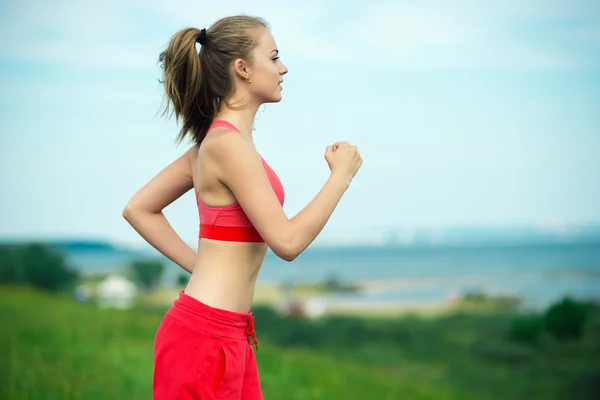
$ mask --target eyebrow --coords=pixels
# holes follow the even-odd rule
[[[276,49],[275,49],[270,52],[276,52],[278,55],[279,51]]]

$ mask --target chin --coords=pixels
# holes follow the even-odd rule
[[[266,93],[260,97],[259,103],[261,104],[266,103],[277,103],[281,101],[282,99],[282,94],[280,89],[279,88],[276,92],[272,92],[267,94]]]
[[[274,96],[266,100],[265,103],[277,103],[281,101],[282,100],[282,96],[280,93],[278,96]]]

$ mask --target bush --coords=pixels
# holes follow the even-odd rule
[[[510,333],[511,340],[512,339],[520,342],[531,343],[537,342],[543,331],[544,325],[541,317],[534,315],[523,315],[515,318],[512,322]]]
[[[147,260],[137,260],[130,263],[130,268],[140,284],[145,290],[150,290],[154,289],[162,277],[164,270],[164,264],[160,261],[152,259]]]
[[[589,369],[578,373],[572,378],[570,386],[564,396],[574,398],[585,400],[597,400],[600,392],[600,367],[592,367]]]
[[[488,296],[483,292],[481,291],[473,290],[467,292],[463,295],[462,300],[463,302],[478,303],[482,303],[487,301],[488,300]]]
[[[562,340],[578,339],[582,336],[587,316],[587,304],[575,301],[566,296],[563,300],[551,306],[544,314],[544,325],[549,332],[555,339]]]
[[[185,286],[187,285],[190,278],[190,274],[188,273],[180,273],[177,277],[177,278],[176,282],[178,286]]]
[[[15,246],[0,246],[0,282],[13,284],[18,283],[26,283],[26,276],[25,269],[22,263],[22,248]]]
[[[14,284],[28,284],[44,290],[53,291],[57,291],[70,288],[77,279],[78,273],[69,267],[66,263],[64,254],[46,245],[35,243],[19,245],[0,246],[0,282]]]
[[[532,348],[522,344],[513,343],[497,340],[479,340],[471,345],[470,352],[473,357],[483,359],[489,362],[511,365],[522,364],[530,361],[534,356]]]

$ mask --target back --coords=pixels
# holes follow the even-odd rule
[[[186,289],[186,293],[214,307],[245,312],[250,308],[254,292],[254,284],[267,251],[267,245],[261,240],[247,241],[219,239],[206,233],[200,226],[200,233],[205,232],[198,240],[198,256],[192,276]],[[200,224],[206,223],[213,227],[221,225],[231,226],[237,223],[252,224],[246,218],[243,222],[239,217],[239,211],[243,212],[233,194],[218,178],[220,169],[207,152],[210,148],[212,141],[221,140],[220,135],[233,133],[229,127],[214,127],[200,146],[189,152],[190,162],[195,195],[199,210]],[[222,219],[229,211],[237,212],[238,217]],[[220,222],[214,219],[221,217]]]

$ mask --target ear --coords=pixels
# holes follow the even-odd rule
[[[250,78],[250,74],[249,65],[247,62],[240,58],[239,58],[234,61],[233,66],[234,73],[243,80],[247,80]]]

